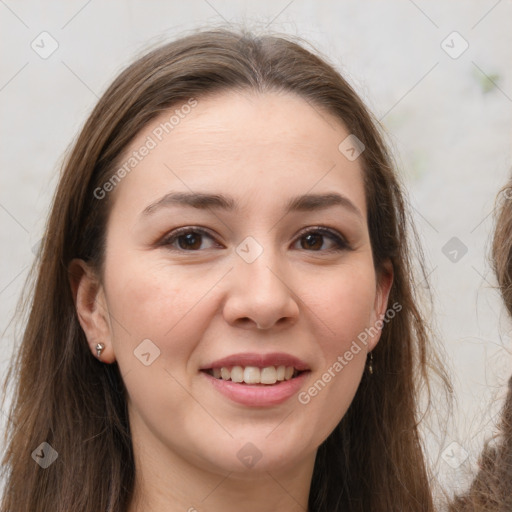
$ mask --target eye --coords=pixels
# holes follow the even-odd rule
[[[224,247],[217,243],[209,232],[202,228],[189,226],[176,229],[163,239],[159,244],[178,251],[197,251],[214,248],[220,248]],[[314,227],[300,233],[299,238],[295,243],[301,242],[301,249],[317,252],[326,252],[348,250],[352,249],[349,244],[342,235],[336,231],[326,227]],[[203,242],[205,238],[213,242],[208,246],[204,247]],[[324,248],[325,238],[330,239],[330,247]]]
[[[176,230],[162,240],[161,245],[168,246],[177,250],[194,251],[211,248],[214,246],[220,247],[215,243],[209,247],[201,247],[204,236],[205,237],[213,241],[213,237],[204,229],[193,227],[184,227]]]
[[[301,249],[312,250],[316,252],[322,251],[323,242],[326,236],[334,246],[323,250],[323,252],[350,250],[351,248],[348,242],[337,231],[324,227],[316,227],[302,232],[299,236],[298,242],[305,242],[301,244]]]

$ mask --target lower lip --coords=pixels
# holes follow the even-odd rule
[[[281,404],[296,394],[303,385],[309,372],[304,372],[294,378],[271,385],[253,384],[241,384],[216,378],[205,372],[201,372],[211,383],[218,391],[235,402],[248,406],[257,407],[263,407]]]

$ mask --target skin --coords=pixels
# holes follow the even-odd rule
[[[204,98],[112,191],[113,206],[108,222],[104,279],[100,279],[82,260],[73,260],[72,270],[78,277],[72,285],[80,320],[95,358],[98,341],[107,345],[100,358],[106,363],[118,362],[128,393],[128,408],[136,462],[137,484],[129,512],[270,510],[305,511],[307,504],[316,450],[343,417],[353,399],[365,367],[367,352],[375,348],[380,332],[305,406],[294,396],[280,405],[254,408],[235,403],[215,390],[198,368],[219,358],[242,352],[286,352],[306,361],[311,370],[301,391],[307,390],[350,346],[364,329],[372,326],[385,313],[392,276],[391,269],[376,278],[368,232],[361,160],[349,161],[337,147],[350,134],[342,124],[291,93],[236,93],[232,91]],[[239,206],[238,212],[175,205],[158,209],[144,217],[140,212],[170,191],[219,193],[231,196]],[[347,197],[359,213],[339,205],[313,211],[284,212],[284,206],[291,196],[335,192]],[[196,238],[191,251],[183,237],[164,246],[158,243],[178,227],[203,227],[212,235]],[[240,257],[235,249],[249,235],[263,248],[263,253],[251,264]],[[143,339],[150,339],[161,353],[148,367],[133,354]],[[155,128],[170,117],[166,112],[138,134],[124,156],[141,147]],[[248,441],[256,447],[262,458],[251,468],[241,463],[236,454]],[[331,227],[350,244],[337,250],[336,241],[313,230],[318,225]],[[318,235],[311,239],[300,232],[305,228]]]

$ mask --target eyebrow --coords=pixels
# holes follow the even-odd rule
[[[144,217],[151,215],[161,208],[175,206],[185,206],[203,210],[212,209],[230,211],[238,211],[238,206],[233,198],[220,194],[211,194],[195,192],[170,192],[155,202],[149,205],[141,212],[141,216]],[[357,206],[345,196],[337,193],[326,193],[324,194],[307,194],[291,198],[287,203],[285,207],[285,213],[289,213],[293,211],[300,211],[305,212],[321,210],[334,206],[340,206],[357,215],[362,219],[363,215]]]

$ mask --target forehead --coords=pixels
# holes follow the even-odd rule
[[[350,161],[339,149],[339,144],[350,134],[342,122],[331,115],[294,94],[278,92],[257,93],[228,91],[197,99],[195,105],[185,102],[177,104],[157,117],[137,135],[120,159],[119,167],[130,159],[145,146],[150,147],[143,158],[139,158],[115,190],[116,198],[132,205],[144,206],[140,203],[170,190],[231,191],[233,196],[249,199],[255,194],[266,195],[274,200],[285,196],[338,189],[351,196],[364,213],[365,209],[364,190],[360,160]]]

